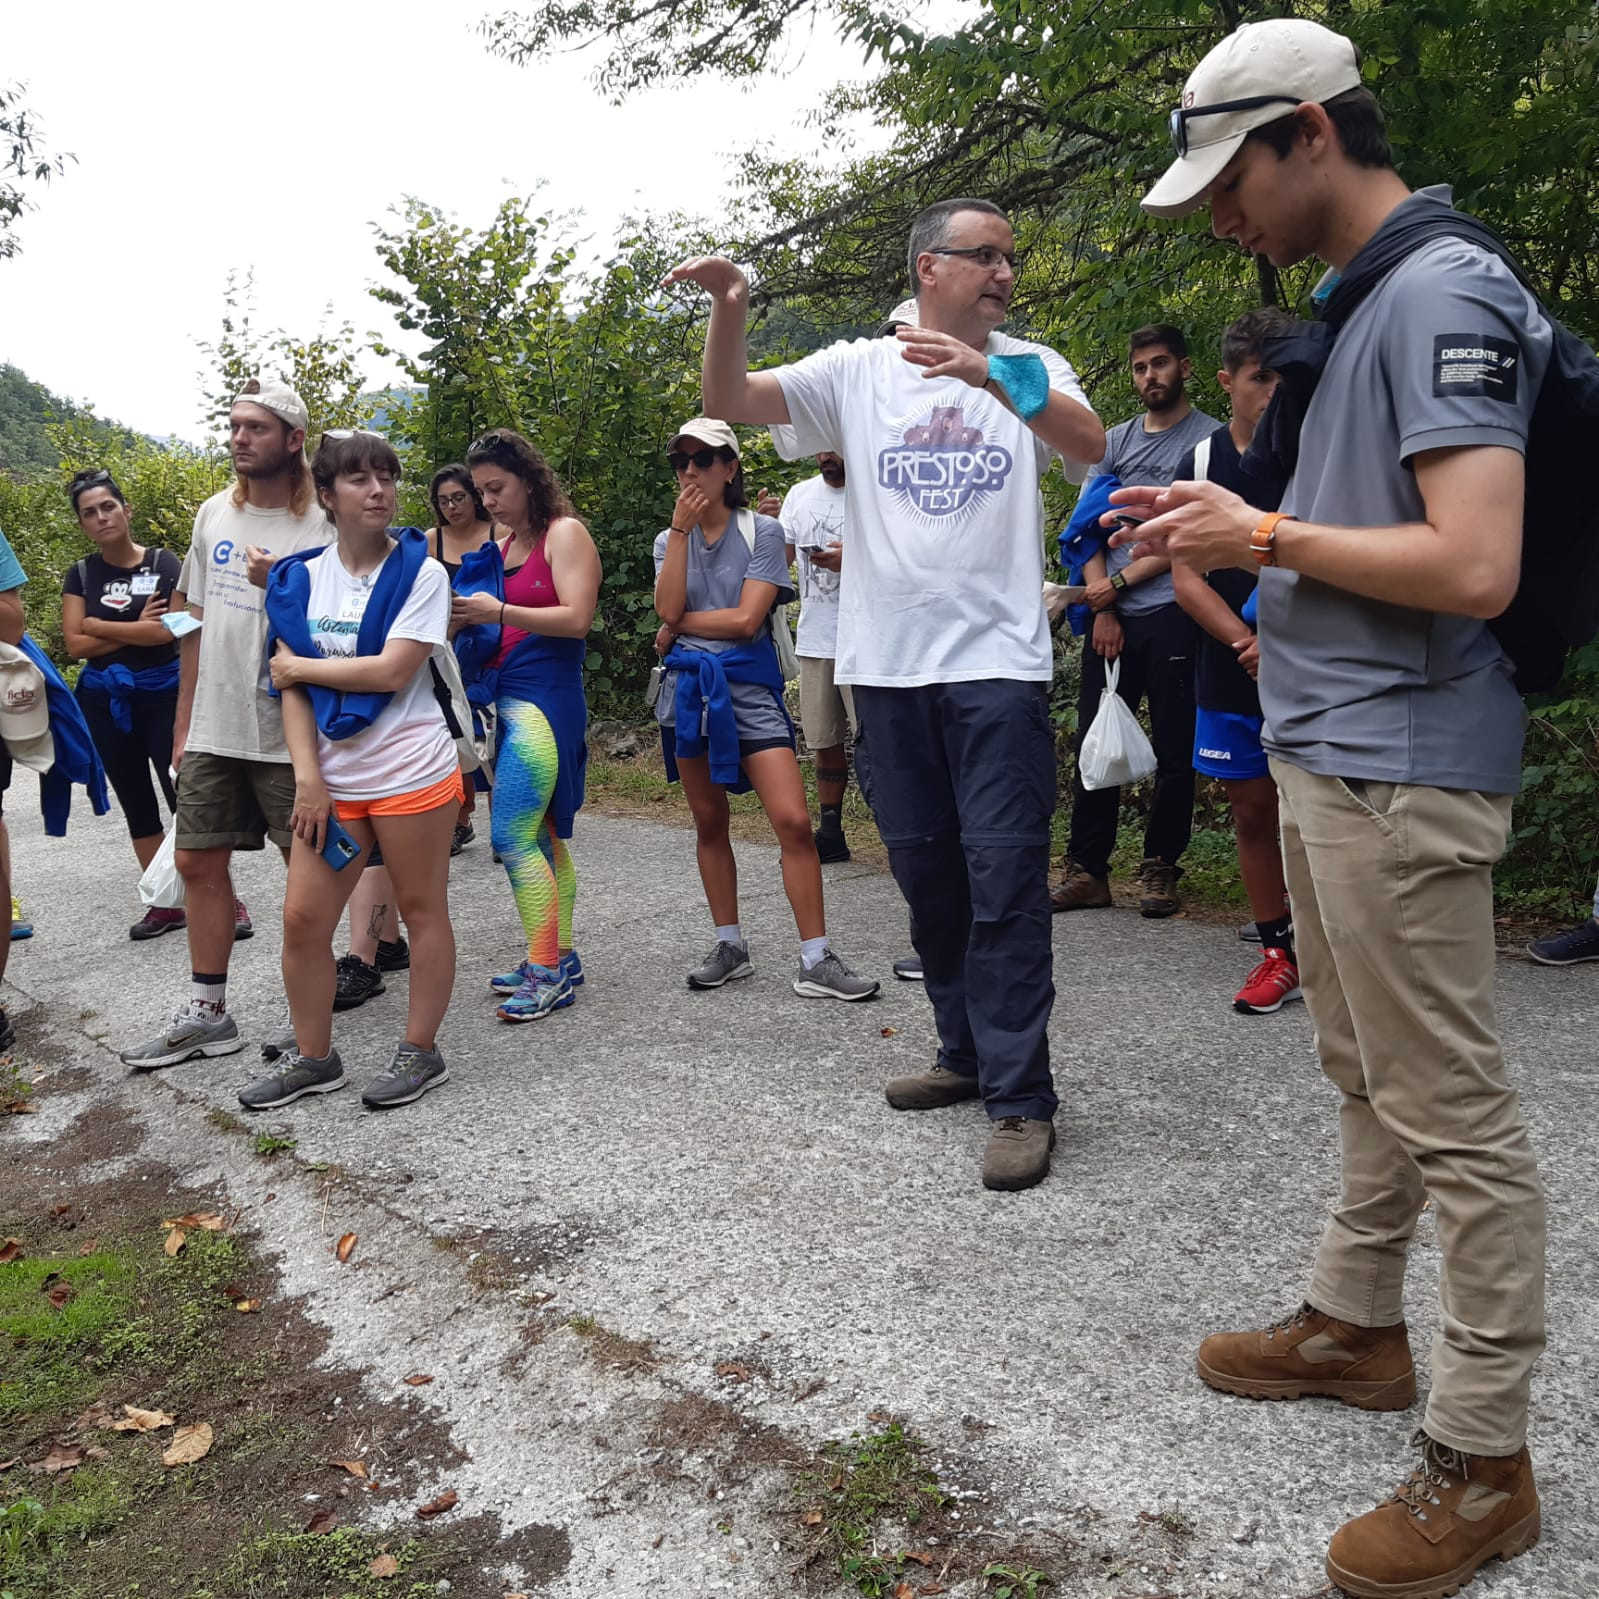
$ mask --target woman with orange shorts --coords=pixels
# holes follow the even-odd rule
[[[296,780],[281,967],[296,1041],[269,1073],[238,1096],[248,1109],[269,1109],[344,1086],[344,1069],[330,1037],[337,975],[331,939],[375,840],[380,845],[412,946],[407,1028],[388,1065],[361,1095],[369,1109],[405,1105],[448,1078],[435,1036],[451,997],[457,960],[447,898],[450,841],[463,794],[457,748],[434,690],[429,655],[447,640],[449,582],[419,529],[388,530],[395,509],[399,459],[381,435],[357,430],[324,434],[312,466],[313,483],[338,537],[330,548],[278,560],[269,577],[267,599],[272,682],[282,697],[284,729]]]

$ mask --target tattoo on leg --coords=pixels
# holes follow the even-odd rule
[[[368,935],[375,940],[380,940],[388,912],[388,905],[379,903],[373,906],[369,915]]]

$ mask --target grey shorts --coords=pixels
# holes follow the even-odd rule
[[[262,849],[267,838],[284,849],[293,841],[290,826],[295,794],[294,768],[287,762],[258,761],[197,751],[185,753],[178,771],[174,847],[181,849]]]
[[[845,744],[847,730],[852,737],[857,728],[852,689],[834,684],[835,661],[831,658],[800,657],[800,714],[807,748],[813,752]]]

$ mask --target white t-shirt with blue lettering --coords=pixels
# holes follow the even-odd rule
[[[929,379],[905,358],[897,339],[843,341],[777,372],[793,426],[774,431],[783,455],[791,459],[834,450],[846,461],[847,554],[843,562],[835,675],[838,683],[904,687],[992,678],[1048,682],[1053,672],[1051,641],[1041,598],[1043,559],[1041,479],[1056,457],[1050,447],[992,395],[953,378]],[[984,349],[990,355],[1034,354],[1044,360],[1052,389],[1088,404],[1070,364],[1047,347],[994,333]],[[1066,463],[1067,478],[1079,482],[1089,463]]]

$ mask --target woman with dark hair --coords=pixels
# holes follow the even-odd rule
[[[484,593],[456,597],[452,614],[462,624],[499,624],[497,730],[492,819],[493,844],[507,871],[527,942],[527,957],[515,970],[491,979],[490,988],[505,997],[496,1014],[513,1024],[535,1020],[572,1003],[584,975],[571,939],[577,875],[567,843],[584,796],[587,711],[581,672],[603,573],[593,541],[546,461],[528,440],[506,428],[487,433],[471,445],[467,462],[487,510],[508,532],[501,549],[505,572],[503,604]]]
[[[656,703],[669,777],[680,779],[695,821],[699,869],[716,932],[716,948],[687,978],[690,988],[713,989],[754,972],[738,913],[737,869],[729,835],[728,793],[755,790],[780,845],[783,881],[800,936],[800,966],[791,985],[801,996],[861,1000],[877,994],[880,983],[858,977],[830,947],[825,928],[823,886],[773,632],[775,606],[793,596],[782,525],[749,510],[735,434],[725,422],[696,417],[667,444],[667,459],[680,485],[670,524],[655,540],[655,606],[664,623],[657,641],[666,669]]]
[[[407,1104],[448,1077],[435,1037],[454,986],[456,951],[448,910],[449,838],[462,794],[458,751],[435,691],[429,656],[447,640],[449,583],[418,528],[390,533],[400,462],[384,438],[372,432],[343,430],[324,434],[311,469],[316,494],[337,534],[333,547],[282,558],[272,566],[267,592],[271,678],[282,698],[283,724],[295,776],[294,833],[285,903],[282,968],[295,1039],[269,1073],[238,1096],[248,1109],[267,1109],[344,1086],[344,1069],[330,1037],[337,981],[331,939],[375,841],[380,845],[413,949],[406,1034],[386,1068],[362,1093],[370,1109]]]
[[[174,553],[133,541],[126,497],[108,470],[80,471],[67,487],[80,527],[96,548],[67,571],[62,592],[62,630],[68,654],[86,663],[75,691],[106,773],[125,816],[141,871],[150,865],[161,844],[164,832],[153,773],[170,812],[176,805],[170,773],[179,685],[178,644],[163,622],[181,567]],[[129,932],[134,940],[148,940],[186,925],[185,910],[150,907]]]

